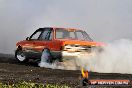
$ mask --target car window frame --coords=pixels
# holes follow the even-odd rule
[[[35,31],[29,38],[29,40],[33,41],[34,40],[38,40],[43,31],[42,29],[39,29]],[[41,31],[41,32],[38,38],[36,39],[30,39],[38,32],[40,31]]]

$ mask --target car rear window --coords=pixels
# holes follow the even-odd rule
[[[61,28],[58,28],[56,31],[56,39],[71,39],[82,40],[86,40],[91,41],[91,39],[87,33],[83,31],[79,30],[73,30]]]

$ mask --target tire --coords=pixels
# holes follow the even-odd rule
[[[16,58],[18,62],[22,63],[26,63],[30,60],[26,58],[26,56],[23,51],[18,49],[19,50],[16,50],[15,54],[15,58]]]
[[[49,49],[45,48],[42,53],[41,58],[41,62],[52,63],[53,62],[51,54]]]

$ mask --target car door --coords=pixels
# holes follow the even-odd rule
[[[37,41],[35,41],[35,47],[37,51],[42,52],[44,48],[48,48],[48,49],[52,50],[54,46],[52,42],[53,38],[53,29],[51,28],[44,28],[43,31],[39,37]]]
[[[39,40],[39,38],[43,31],[42,29],[39,29],[35,31],[30,37],[26,44],[27,44],[26,50],[28,51],[28,57],[31,58],[37,58],[35,57],[39,55],[37,54],[39,54],[37,49],[36,48],[35,42]]]

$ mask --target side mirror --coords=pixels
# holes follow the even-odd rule
[[[29,37],[27,37],[26,40],[29,40]]]

